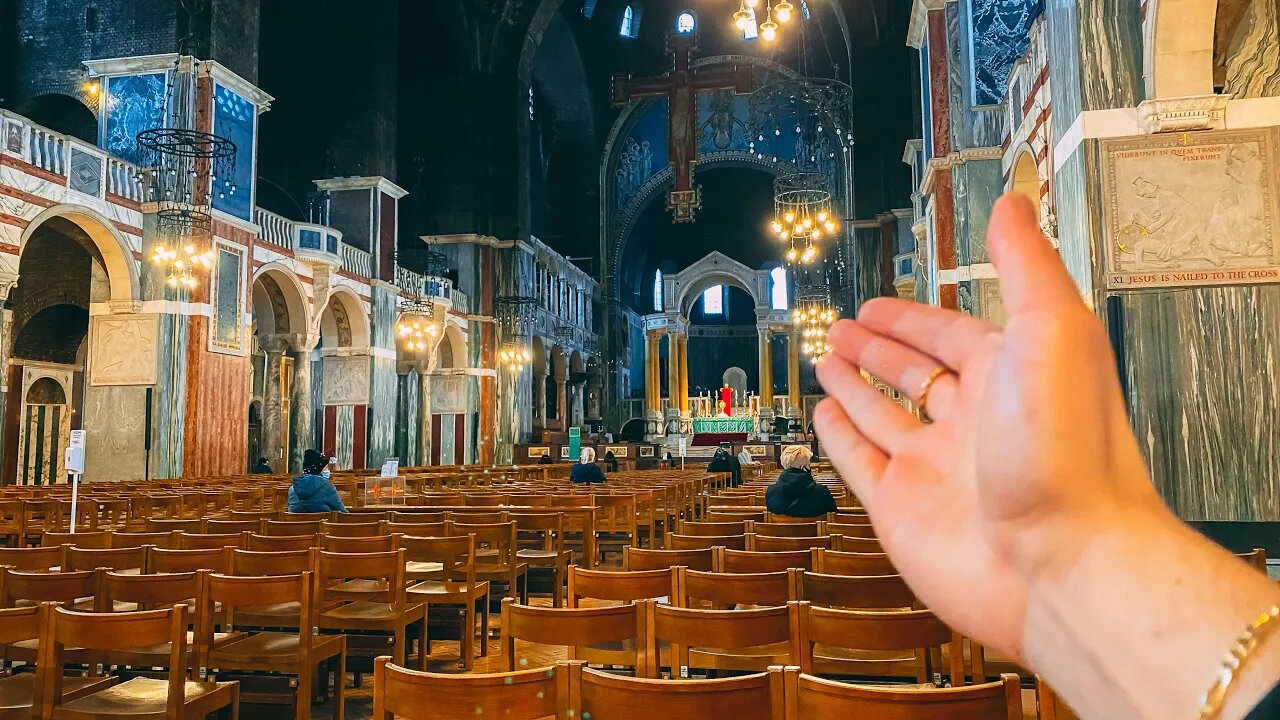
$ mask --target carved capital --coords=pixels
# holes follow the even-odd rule
[[[1185,132],[1205,130],[1219,130],[1225,128],[1225,111],[1232,94],[1213,94],[1207,95],[1153,99],[1142,102],[1138,107],[1138,117],[1143,133],[1150,134],[1169,132]]]
[[[131,300],[110,300],[106,303],[110,309],[110,314],[136,314],[141,312],[142,304],[138,301],[130,299]]]
[[[280,335],[273,335],[259,336],[258,341],[259,347],[266,353],[280,355],[288,351],[292,346],[292,340],[293,336],[285,334]]]
[[[301,353],[308,353],[315,349],[319,342],[320,338],[320,333],[297,333],[286,336],[290,339],[290,344],[295,351]]]

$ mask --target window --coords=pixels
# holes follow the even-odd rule
[[[695,15],[690,11],[684,11],[678,15],[676,23],[676,32],[679,34],[692,34],[696,30],[697,20]]]
[[[596,4],[596,0],[584,0],[582,7],[582,13],[586,18],[591,19],[594,13]]]
[[[534,91],[531,84],[528,89],[528,117],[530,121],[533,121],[535,117],[534,94]]]
[[[744,35],[744,39],[749,40],[755,40],[758,36],[758,25],[754,8],[746,8],[750,16],[746,21],[743,29]]]
[[[641,8],[631,5],[627,5],[624,10],[619,30],[619,36],[626,38],[637,38],[639,32],[642,13]]]
[[[663,279],[661,270],[657,270],[655,273],[653,288],[653,306],[655,311],[659,312],[664,310],[663,295]]]
[[[724,302],[725,288],[722,284],[707,289],[703,294],[703,313],[706,315],[722,315],[724,311]]]
[[[776,267],[770,273],[771,288],[770,292],[771,304],[771,308],[775,310],[786,310],[789,308],[788,291],[788,281],[786,270],[782,267]]]

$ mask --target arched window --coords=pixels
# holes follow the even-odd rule
[[[725,287],[722,285],[716,285],[703,292],[703,313],[706,315],[721,315],[724,311],[724,305]]]
[[[656,270],[655,273],[653,288],[653,305],[655,311],[660,312],[664,310],[663,293],[663,278],[661,270]]]
[[[677,18],[676,25],[676,32],[679,34],[691,34],[695,32],[697,24],[697,19],[693,12],[687,10],[680,13]]]
[[[587,19],[591,19],[594,13],[596,4],[596,0],[584,0],[582,8],[582,13]]]
[[[789,309],[788,289],[788,281],[786,270],[780,266],[773,269],[770,273],[771,286],[770,290],[771,308],[775,310],[785,310]]]
[[[627,5],[624,10],[618,34],[622,37],[635,39],[638,35],[641,18],[641,8],[631,5]]]

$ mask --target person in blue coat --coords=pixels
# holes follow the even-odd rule
[[[581,449],[581,462],[573,465],[570,472],[570,481],[576,484],[594,484],[607,482],[605,474],[595,462],[596,453],[594,449],[589,447]]]
[[[303,463],[303,474],[293,479],[288,495],[289,512],[320,512],[335,511],[345,513],[347,511],[335,487],[329,480],[330,472],[327,468],[329,457],[309,448],[304,454]]]

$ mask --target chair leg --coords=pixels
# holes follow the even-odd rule
[[[481,613],[481,621],[482,625],[481,632],[481,646],[480,653],[482,657],[488,657],[489,633],[490,611],[490,594],[487,590],[483,597],[483,601]]]
[[[310,720],[311,714],[311,706],[315,696],[314,677],[314,668],[308,667],[302,667],[297,679],[297,683],[295,704],[296,708],[295,715],[296,720]]]
[[[565,567],[558,560],[552,570],[553,578],[553,607],[558,608],[562,607],[562,583],[563,577],[562,572],[566,572]]]
[[[430,653],[430,648],[428,636],[429,632],[428,625],[426,618],[429,612],[429,604],[424,603],[423,610],[423,616],[419,638],[418,646],[419,664],[419,670],[423,671],[427,671],[427,659]]]
[[[473,664],[476,623],[475,603],[473,598],[467,602],[463,611],[463,619],[460,637],[460,653],[459,664],[461,668],[468,671],[472,669]]]
[[[345,714],[345,699],[344,674],[346,653],[344,641],[343,647],[340,653],[334,660],[335,680],[333,720],[344,720]]]

